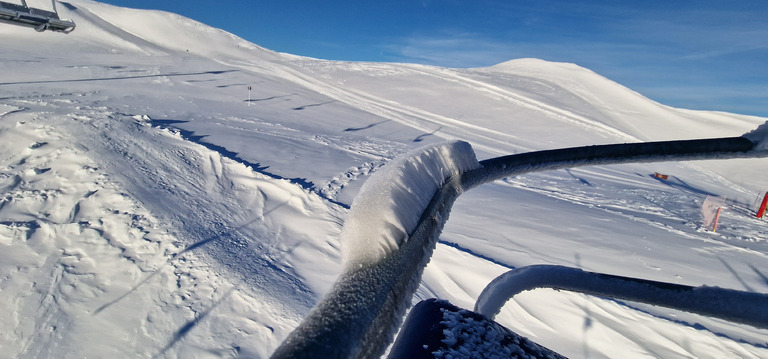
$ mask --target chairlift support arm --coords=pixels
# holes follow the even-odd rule
[[[476,301],[474,311],[493,319],[507,301],[519,293],[539,288],[546,288],[569,291],[613,299],[633,301],[671,308],[749,325],[759,328],[768,328],[768,294],[735,290],[708,286],[696,287],[586,271],[576,268],[554,265],[534,265],[511,270],[501,275],[488,284]]]
[[[56,9],[55,0],[51,0],[53,12],[36,8],[30,8],[25,0],[21,0],[21,5],[0,1],[0,22],[16,25],[34,28],[36,31],[41,32],[48,30],[57,32],[68,33],[75,29],[75,25],[74,21],[60,18]]]

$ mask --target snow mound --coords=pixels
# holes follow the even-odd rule
[[[751,141],[755,144],[754,151],[764,151],[768,150],[768,121],[767,121],[754,130],[744,134],[742,137],[746,138]]]
[[[407,155],[397,158],[385,165],[368,179],[353,202],[341,233],[342,252],[346,269],[361,266],[365,263],[374,263],[395,251],[407,240],[408,234],[412,232],[436,190],[451,176],[480,167],[470,143],[460,141],[419,148]]]

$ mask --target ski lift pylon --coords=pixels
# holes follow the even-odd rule
[[[52,11],[29,7],[25,0],[21,0],[21,4],[17,4],[0,1],[0,22],[34,28],[36,31],[41,32],[47,30],[65,33],[69,33],[75,29],[75,25],[74,21],[65,19],[60,19],[55,4],[55,0],[51,0],[52,6]]]

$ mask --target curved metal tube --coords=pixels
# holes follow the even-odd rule
[[[397,252],[376,264],[348,271],[340,276],[330,291],[310,312],[303,322],[285,339],[271,358],[303,358],[316,357],[351,358],[379,358],[393,338],[415,291],[456,198],[466,190],[504,177],[533,172],[590,165],[691,160],[761,157],[768,157],[768,151],[753,151],[756,144],[742,136],[716,139],[673,141],[590,146],[524,153],[480,161],[482,167],[450,178],[434,195],[421,217],[417,227]]]
[[[481,161],[481,168],[462,174],[462,186],[465,190],[506,177],[528,173],[584,166],[629,163],[741,158],[768,157],[768,153],[753,151],[755,143],[743,137],[687,140],[599,145],[530,152],[499,157]]]
[[[392,340],[408,306],[412,295],[418,287],[423,270],[429,260],[452,204],[461,192],[457,178],[452,178],[436,192],[413,233],[397,252],[376,264],[351,270],[342,274],[329,292],[310,312],[303,322],[285,339],[271,358],[379,358]]]
[[[584,271],[580,269],[554,265],[533,265],[506,272],[489,283],[477,299],[474,311],[493,319],[507,301],[515,295],[525,291],[541,288],[570,291],[610,298],[634,301],[676,309],[754,326],[760,328],[768,328],[768,294],[748,292],[705,286],[695,287]]]

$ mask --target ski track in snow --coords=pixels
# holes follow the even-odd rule
[[[497,154],[507,154],[514,151],[530,151],[539,147],[528,139],[465,122],[420,109],[386,100],[361,90],[339,86],[284,69],[293,75],[296,82],[314,89],[335,99],[364,109],[379,116],[397,121],[411,127],[430,133],[436,128],[440,129],[436,135],[448,139],[463,139],[475,144],[477,148]],[[578,114],[551,106],[519,94],[462,75],[456,70],[414,65],[400,65],[399,71],[404,71],[457,84],[495,99],[506,102],[541,113],[545,116],[614,138],[619,141],[639,141],[635,137]],[[333,67],[335,63],[321,64],[315,61],[300,61],[295,63],[305,71],[329,71],[321,66]],[[381,72],[380,64],[359,64],[363,68],[356,71]],[[493,146],[485,145],[494,142]],[[527,144],[520,147],[520,143]]]
[[[702,228],[701,232],[691,231],[691,227],[698,229],[700,220],[700,212],[690,212],[699,208],[686,208],[685,212],[675,212],[671,210],[677,202],[696,202],[702,200],[702,194],[692,194],[679,191],[673,198],[668,195],[659,195],[658,191],[652,191],[637,189],[624,196],[616,197],[608,197],[592,191],[584,191],[562,190],[553,182],[550,187],[545,187],[540,178],[535,184],[528,183],[524,180],[516,182],[509,178],[504,180],[505,184],[518,188],[521,188],[572,203],[592,208],[596,207],[605,212],[625,217],[633,221],[638,221],[674,233],[682,237],[718,245],[709,249],[717,252],[726,250],[743,251],[768,259],[768,254],[759,251],[746,248],[743,243],[733,243],[736,239],[731,236],[720,239],[715,239],[702,234],[707,232]],[[623,199],[632,197],[646,200],[648,204]]]
[[[130,47],[134,47],[148,55],[169,55],[167,50],[153,43],[131,33],[113,24],[86,8],[77,7],[78,14],[81,19],[86,21],[78,21],[77,26],[81,28],[86,27],[94,27],[102,29],[112,39]],[[64,2],[62,2],[65,6],[74,7],[74,5]]]
[[[448,140],[461,139],[474,143],[480,148],[495,152],[499,151],[497,147],[489,146],[485,143],[494,143],[505,148],[511,148],[517,150],[527,150],[528,148],[511,145],[522,140],[513,135],[507,134],[483,127],[474,125],[412,107],[392,102],[361,91],[334,85],[307,75],[300,71],[285,66],[272,68],[270,70],[278,73],[282,76],[302,86],[339,101],[364,110],[379,117],[396,121],[405,125],[431,134],[435,128],[441,128],[439,136]],[[226,65],[257,71],[264,71],[249,62],[225,62]],[[298,66],[307,66],[299,61]]]
[[[530,98],[501,88],[487,83],[471,79],[461,75],[456,70],[446,69],[441,69],[437,70],[433,68],[412,65],[407,67],[413,71],[421,73],[428,76],[454,82],[478,92],[487,94],[492,97],[511,102],[525,108],[544,113],[546,116],[569,123],[575,124],[588,130],[609,135],[616,138],[620,141],[638,141],[638,139],[623,132],[617,130],[606,125],[569,111],[552,106]]]
[[[367,176],[385,163],[383,160],[378,162],[367,162],[357,166],[354,166],[350,168],[342,174],[334,177],[321,187],[318,192],[325,197],[333,200],[337,200],[342,189],[348,186],[355,181],[359,181],[361,176]],[[352,198],[348,198],[344,203],[351,203]]]

